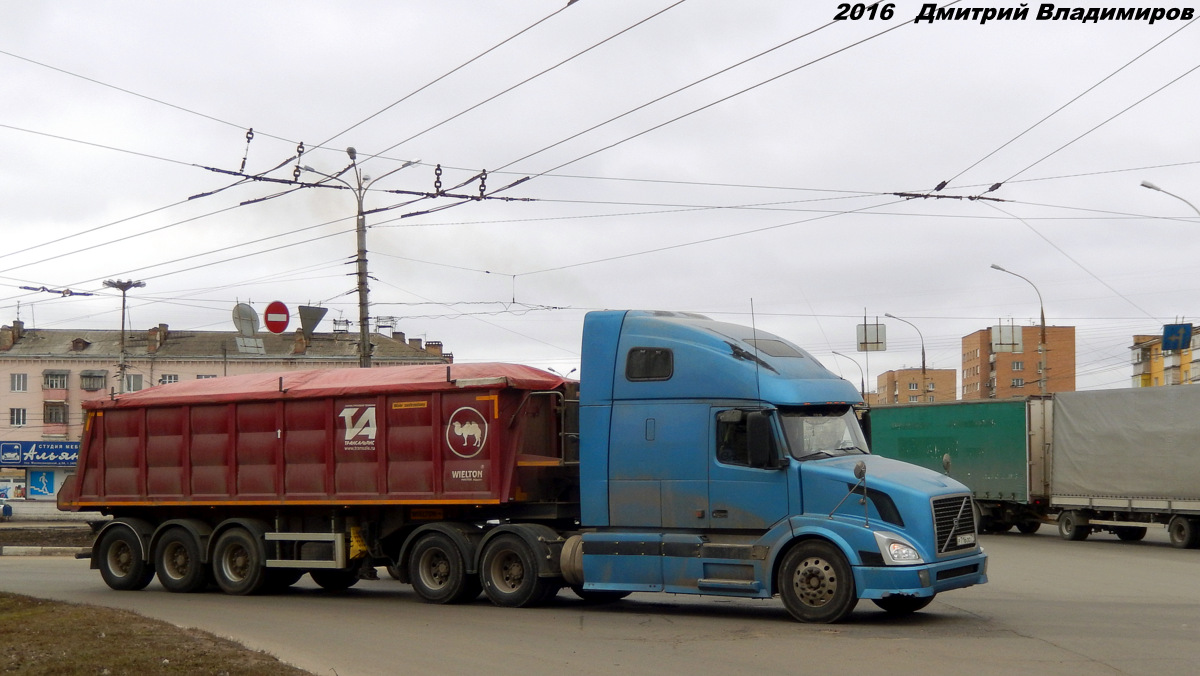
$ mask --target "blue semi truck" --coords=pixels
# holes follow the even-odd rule
[[[961,483],[930,470],[869,454],[852,406],[862,401],[853,386],[829,372],[805,351],[775,335],[690,314],[635,311],[590,312],[585,319],[580,384],[528,367],[498,364],[348,369],[236,377],[172,384],[87,404],[89,421],[76,474],[60,492],[60,509],[98,509],[114,516],[93,546],[92,565],[116,589],[143,589],[155,575],[170,591],[200,591],[211,577],[227,593],[244,594],[282,588],[307,573],[322,587],[344,589],[384,565],[428,603],[465,602],[484,593],[496,605],[521,607],[542,603],[567,586],[587,601],[617,600],[635,592],[664,592],[768,599],[778,595],[793,618],[811,623],[840,621],[864,598],[890,613],[905,614],[924,608],[938,593],[985,582],[987,558],[978,543],[971,494]]]

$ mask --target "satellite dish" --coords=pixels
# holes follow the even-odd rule
[[[254,337],[258,331],[259,323],[259,318],[257,313],[250,304],[240,303],[234,307],[232,315],[234,325],[239,335],[246,337]]]

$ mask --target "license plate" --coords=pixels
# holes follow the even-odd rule
[[[965,534],[957,536],[957,543],[959,546],[970,545],[975,544],[976,540],[975,534]]]

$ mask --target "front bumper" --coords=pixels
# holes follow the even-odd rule
[[[859,598],[878,599],[893,595],[928,597],[941,592],[987,583],[987,555],[981,550],[975,554],[930,564],[921,564],[910,566],[857,566],[853,568],[855,582]]]

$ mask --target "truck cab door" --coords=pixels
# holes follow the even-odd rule
[[[764,532],[789,515],[789,473],[782,457],[773,419],[763,412],[734,409],[716,409],[713,418],[713,453],[709,466],[709,526],[713,529],[755,530]]]

